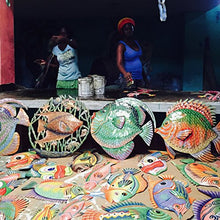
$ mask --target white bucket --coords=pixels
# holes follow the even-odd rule
[[[94,78],[88,77],[82,77],[84,78],[79,78],[78,81],[78,96],[82,96],[86,97],[89,96],[93,96],[94,94],[93,79]]]
[[[104,95],[105,91],[105,84],[106,84],[105,80],[105,76],[95,75],[91,75],[91,76],[93,79],[94,91],[95,95]]]

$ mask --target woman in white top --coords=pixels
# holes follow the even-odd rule
[[[53,59],[51,63],[52,64],[58,67],[58,72],[56,88],[64,88],[77,89],[78,87],[78,78],[82,76],[79,70],[78,65],[77,50],[76,52],[77,45],[75,40],[69,38],[65,27],[61,28],[60,32],[58,36],[54,36],[50,39],[57,46],[54,46],[52,50]]]

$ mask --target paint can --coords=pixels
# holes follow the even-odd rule
[[[105,86],[106,82],[105,80],[105,76],[95,75],[91,75],[91,76],[93,79],[94,91],[95,95],[104,95],[105,91]]]
[[[78,81],[78,96],[88,97],[89,96],[93,96],[94,94],[93,79],[92,77],[82,77],[84,78],[79,78]]]

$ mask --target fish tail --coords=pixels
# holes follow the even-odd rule
[[[139,134],[147,145],[150,146],[151,141],[153,137],[153,126],[152,121],[148,121],[142,128],[142,132]]]
[[[216,125],[217,126],[212,129],[216,132],[217,136],[213,141],[215,148],[218,154],[220,154],[220,122]]]
[[[16,132],[15,132],[11,140],[7,146],[0,152],[0,155],[4,155],[2,156],[13,154],[17,152],[19,148],[20,144],[20,135]]]
[[[18,113],[17,118],[19,119],[18,124],[20,124],[25,126],[29,126],[30,124],[29,118],[25,111],[24,111],[21,107]]]
[[[134,175],[140,172],[140,170],[135,168],[124,168],[123,171],[124,174],[133,174]]]
[[[28,206],[29,202],[27,199],[23,198],[19,199],[17,199],[13,201],[12,202],[12,203],[15,207],[16,212],[15,213],[15,218],[17,217],[20,212],[21,212]]]

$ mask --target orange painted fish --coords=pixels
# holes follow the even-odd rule
[[[178,165],[173,162],[172,162],[181,172],[187,179],[195,185],[210,186],[220,188],[220,175],[218,171],[216,169],[205,163],[200,162],[196,162],[192,159],[184,159],[180,161],[184,163],[185,164]]]
[[[41,159],[40,158],[36,153],[35,151],[28,151],[30,152],[26,152],[18,153],[10,157],[10,161],[6,164],[6,168],[9,168],[13,170],[26,169],[28,169],[32,167],[32,162],[37,159]]]
[[[140,173],[140,170],[133,168],[126,168],[124,169],[123,170],[123,174],[119,174],[121,173],[111,175],[108,180],[109,186],[103,188],[102,190],[105,194],[106,199],[111,203],[116,202],[120,202],[128,199],[132,197],[137,193],[143,192],[147,187],[148,185],[147,180],[143,179],[143,174]]]
[[[18,151],[20,144],[20,135],[15,131],[17,123],[25,126],[29,126],[30,124],[28,115],[26,113],[23,108],[28,108],[25,106],[20,102],[14,99],[3,99],[1,100],[0,101],[0,155],[10,155],[15,153]],[[19,108],[18,114],[16,111],[16,107],[20,107]]]
[[[46,131],[46,136],[43,138],[34,142],[38,143],[40,146],[44,147],[44,143],[62,139],[72,134],[81,126],[82,126],[83,122],[75,117],[70,113],[66,112],[45,112],[38,115],[42,118],[38,120],[38,130],[37,128],[38,133]]]
[[[202,161],[213,161],[217,158],[212,152],[212,143],[214,144],[215,150],[217,154],[220,154],[220,121],[215,128],[214,126],[215,120],[215,113],[211,107],[196,100],[186,100],[184,101],[180,100],[167,112],[165,120],[163,122],[161,127],[155,129],[155,132],[159,134],[164,139],[169,155],[173,158],[176,156],[176,151],[189,154],[193,156],[193,157]]]

